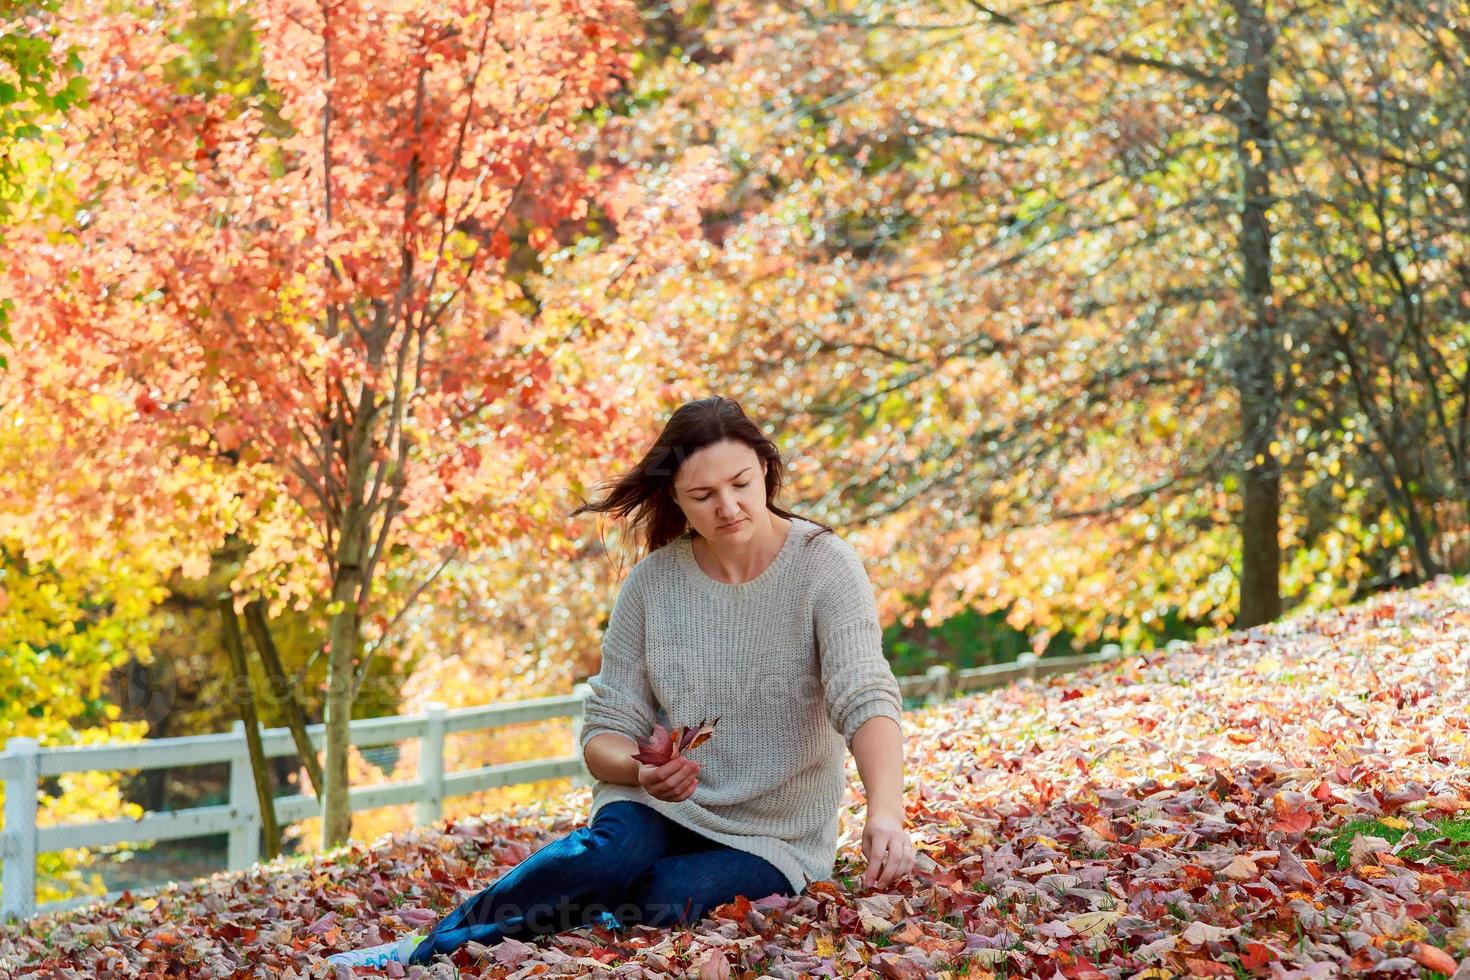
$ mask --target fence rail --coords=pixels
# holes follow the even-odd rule
[[[0,922],[116,898],[120,891],[35,905],[36,854],[75,847],[98,847],[127,842],[159,841],[228,833],[227,871],[243,870],[260,860],[261,818],[242,721],[236,721],[229,733],[157,739],[134,744],[41,748],[35,739],[12,737],[0,754],[0,780],[5,786],[4,824],[0,831],[3,890],[0,894]],[[573,745],[579,744],[584,699],[591,687],[581,682],[567,695],[452,710],[431,702],[420,714],[350,721],[349,743],[362,749],[420,738],[418,777],[349,790],[351,812],[414,802],[416,825],[439,820],[444,799],[506,786],[570,776],[575,785],[587,786],[591,779],[580,755],[487,766],[445,773],[443,747],[446,734],[496,729],[511,724],[566,717],[573,721]],[[146,814],[141,817],[37,827],[38,780],[71,772],[145,770],[225,762],[230,766],[228,803]],[[1024,653],[1016,662],[951,671],[947,666],[932,667],[924,674],[898,678],[903,697],[941,700],[957,693],[1053,675],[1104,662],[1123,653],[1117,645],[1107,645],[1098,654],[1054,659]],[[273,802],[280,825],[321,815],[320,801],[313,794],[276,797]],[[296,748],[288,728],[262,729],[263,754],[268,758],[295,756]],[[306,726],[313,747],[324,747],[325,726]]]

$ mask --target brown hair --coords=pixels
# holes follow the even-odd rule
[[[598,484],[608,492],[601,500],[583,504],[571,513],[572,518],[585,512],[612,513],[624,518],[633,513],[632,527],[642,530],[646,554],[687,533],[691,537],[695,535],[672,495],[673,479],[682,462],[702,448],[728,439],[746,443],[765,464],[765,485],[768,511],[787,519],[798,517],[774,503],[783,485],[784,465],[778,449],[744,413],[736,401],[717,395],[685,403],[674,411],[652,447],[630,471],[610,483]],[[834,529],[814,521],[826,534]]]

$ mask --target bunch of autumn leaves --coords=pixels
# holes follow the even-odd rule
[[[657,722],[650,736],[639,737],[636,741],[640,751],[631,756],[643,764],[661,766],[701,745],[711,737],[719,720],[719,715],[712,721],[703,720],[695,725],[675,727],[672,733]]]

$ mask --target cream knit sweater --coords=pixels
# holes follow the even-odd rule
[[[713,738],[688,754],[702,765],[695,794],[679,804],[657,800],[640,787],[595,781],[590,819],[608,802],[634,799],[713,840],[762,856],[782,871],[798,894],[809,882],[833,877],[839,812],[846,787],[845,754],[859,725],[876,715],[887,715],[901,724],[901,690],[883,655],[874,592],[858,553],[842,539],[801,518],[794,518],[785,544],[760,577],[737,585],[717,582],[698,566],[688,536],[676,539],[638,561],[620,589],[603,639],[601,671],[590,679],[579,748],[599,733],[614,732],[633,738],[650,734],[656,720],[669,728],[720,718]]]

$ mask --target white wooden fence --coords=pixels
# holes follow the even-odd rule
[[[131,744],[41,748],[33,738],[11,738],[0,755],[0,780],[5,786],[4,824],[0,831],[0,860],[3,864],[0,922],[116,898],[120,891],[35,906],[36,854],[70,848],[177,839],[228,832],[227,870],[243,870],[259,860],[261,819],[242,722],[236,721],[230,733],[158,739]],[[349,805],[352,812],[414,802],[416,824],[428,824],[440,819],[443,799],[505,786],[569,777],[580,787],[591,782],[581,755],[496,765],[445,773],[443,747],[447,734],[493,729],[511,724],[565,717],[572,719],[574,747],[580,743],[583,701],[590,689],[584,682],[567,695],[452,710],[431,702],[421,714],[350,721],[349,742],[361,749],[420,738],[418,777],[349,790]],[[143,770],[223,762],[230,763],[229,803],[95,822],[37,827],[38,779],[71,772]],[[1017,662],[952,671],[944,666],[898,679],[904,698],[944,699],[957,692],[1000,686],[1022,678],[1038,678],[1104,662],[1122,653],[1117,645],[1108,645],[1095,655],[1043,659],[1024,653]],[[314,795],[278,796],[273,802],[280,825],[320,815],[320,803]],[[288,728],[261,731],[265,757],[295,756],[296,749]],[[308,737],[318,750],[324,745],[324,725],[307,726]]]

